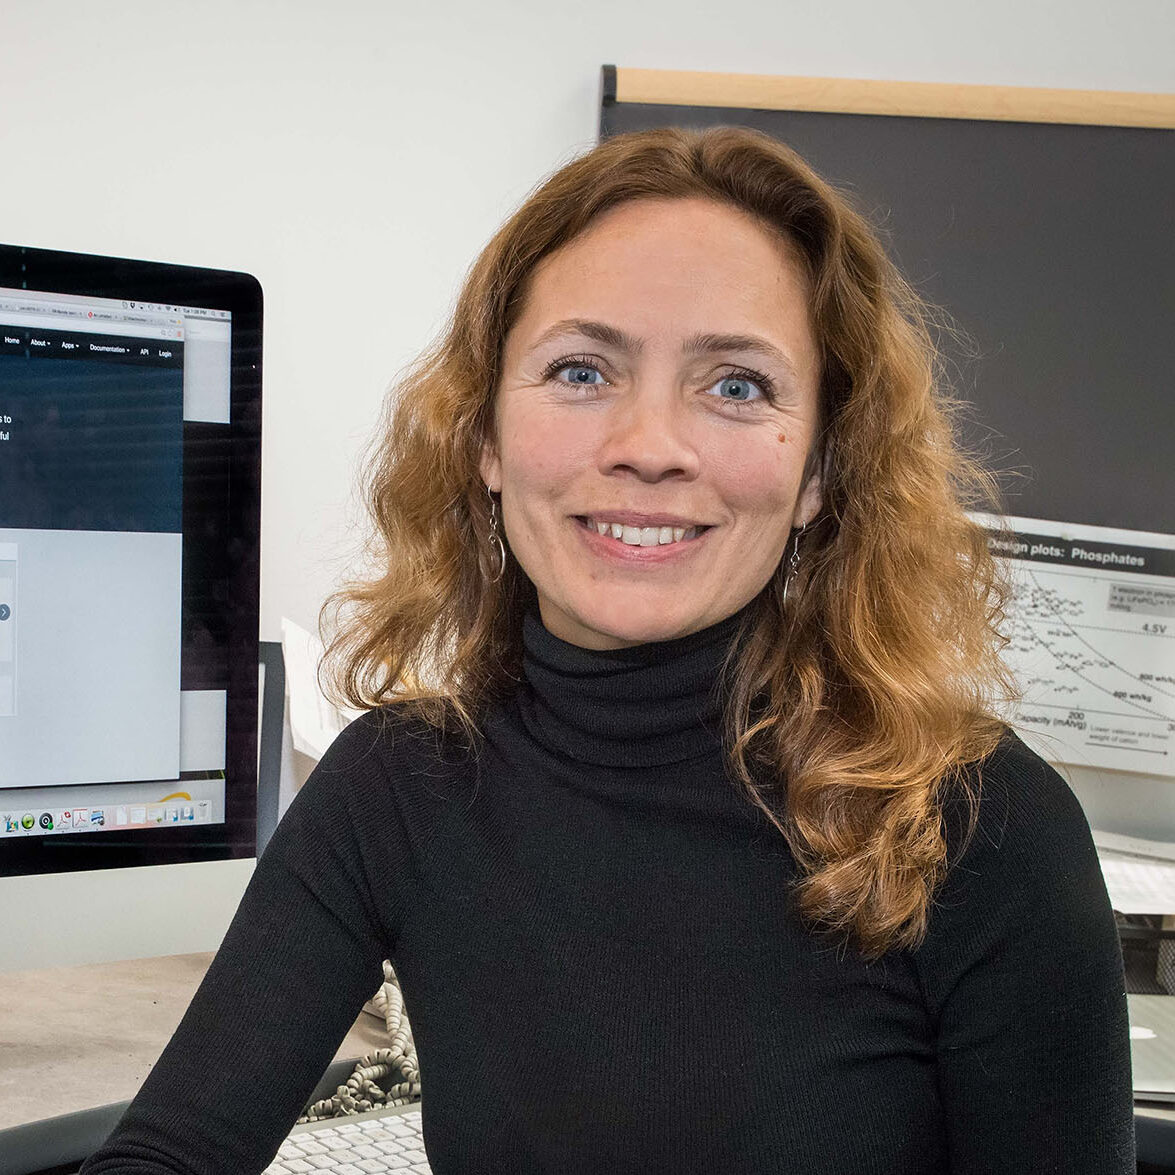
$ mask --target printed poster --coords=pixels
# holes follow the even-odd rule
[[[992,528],[988,547],[1005,561],[1014,590],[1005,633],[1012,639],[1003,652],[1024,693],[1021,707],[1008,717],[1025,741],[1049,761],[1175,777],[1175,536],[1015,517],[1005,519],[1012,535],[996,534],[997,519],[977,513],[976,520]]]

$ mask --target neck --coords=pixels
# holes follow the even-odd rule
[[[712,626],[680,638],[605,650],[587,649],[560,639],[545,628],[535,608],[523,620],[524,686],[519,699],[522,719],[532,737],[551,749],[582,762],[615,767],[642,767],[671,764],[721,750],[723,706],[722,687],[724,663],[738,634],[744,613],[739,612]]]

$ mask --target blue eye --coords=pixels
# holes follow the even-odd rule
[[[730,402],[741,403],[771,399],[771,384],[767,377],[755,373],[739,371],[720,378],[713,387],[718,389],[717,398]]]
[[[555,374],[560,375],[567,370],[576,373],[571,379],[564,381],[575,384],[590,385],[596,382],[588,378],[580,378],[584,373],[600,375],[600,372],[595,368],[589,365],[582,364],[566,365],[555,372]]]
[[[569,355],[556,360],[547,367],[543,373],[543,380],[549,380],[562,376],[564,372],[570,371],[574,374],[570,380],[559,378],[558,382],[569,385],[591,387],[598,386],[600,382],[606,382],[595,362],[585,355]],[[593,380],[589,377],[584,379],[584,373],[590,373],[601,376],[599,382]]]
[[[740,377],[723,377],[716,386],[727,385],[727,394],[719,393],[720,398],[729,399],[742,402],[761,397],[761,394],[752,382]]]

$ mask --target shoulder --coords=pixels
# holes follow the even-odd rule
[[[1061,774],[1009,728],[994,751],[980,761],[967,766],[944,792],[943,815],[948,847],[948,866],[999,868],[1000,863],[1010,868],[1018,862],[1040,861],[1042,855],[1062,855],[1074,850],[1092,849],[1092,837],[1084,812],[1071,787]],[[965,791],[978,797],[978,817],[973,831],[968,836],[970,808]]]
[[[943,802],[943,826],[947,844],[947,870],[932,899],[928,937],[956,939],[960,936],[1015,935],[1028,922],[1052,924],[1058,932],[1066,921],[1075,934],[1092,919],[1103,923],[1111,911],[1089,823],[1077,797],[1062,775],[1009,730],[992,754],[966,768],[962,777],[953,781]],[[978,795],[978,815],[972,828],[964,788]]]
[[[333,773],[348,773],[394,766],[402,767],[450,764],[455,765],[468,761],[470,754],[469,744],[454,723],[442,728],[431,723],[410,707],[396,704],[386,704],[361,713],[341,731],[322,758],[318,768]]]
[[[467,746],[453,731],[442,731],[398,706],[384,706],[360,714],[340,732],[292,800],[270,843],[290,847],[296,857],[309,845],[309,854],[316,859],[329,849],[340,862],[364,861],[374,876],[395,877],[416,872],[422,852],[451,805],[449,801],[468,791],[469,761]]]
[[[1064,777],[1010,731],[990,755],[969,767],[960,781],[979,790],[978,820],[971,838],[965,839],[967,807],[956,788],[944,811],[948,856],[947,874],[932,896],[926,935],[914,955],[930,1008],[941,1011],[955,993],[986,1008],[983,1015],[995,1016],[995,1006],[1012,992],[1031,992],[1031,998],[1061,990],[1121,993],[1121,957],[1117,930],[1090,827],[1079,801]]]
[[[389,805],[405,817],[433,807],[436,801],[457,794],[468,774],[471,757],[468,743],[456,730],[438,728],[404,706],[386,705],[361,713],[337,735],[295,798],[294,804],[349,809],[364,821],[388,811]]]

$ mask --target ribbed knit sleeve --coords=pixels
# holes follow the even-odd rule
[[[378,747],[379,716],[358,719],[339,736],[292,803],[263,854],[223,942],[178,1029],[110,1138],[81,1168],[85,1175],[174,1172],[196,1175],[245,1175],[265,1169],[361,1008],[382,982],[381,962],[393,949],[399,913],[390,871],[407,852]]]
[[[1121,952],[1115,923],[1088,823],[1075,795],[1062,777],[1013,737],[982,767],[981,821],[965,852],[958,855],[965,808],[948,806],[948,843],[955,863],[935,903],[927,939],[915,956],[930,1013],[937,1021],[938,1074],[952,1175],[1062,1172],[1066,1175],[1125,1175],[1136,1171],[1127,1003]]]

